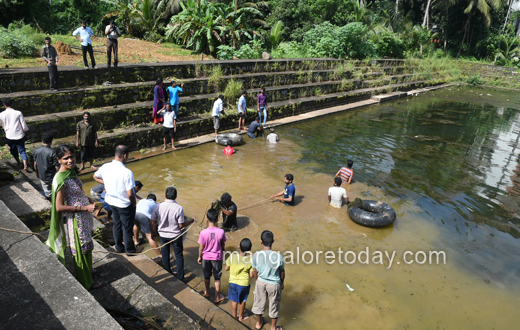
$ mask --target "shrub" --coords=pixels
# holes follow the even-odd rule
[[[303,43],[299,43],[295,41],[281,43],[272,51],[271,56],[274,58],[304,58],[309,56],[307,49]]]
[[[403,41],[395,34],[387,30],[377,34],[374,34],[372,40],[376,44],[377,48],[377,52],[380,57],[399,58],[403,58],[405,49]]]
[[[377,47],[372,40],[368,39],[368,27],[362,23],[358,22],[350,23],[339,28],[327,22],[324,23],[317,25],[314,29],[307,31],[304,37],[304,44],[307,51],[310,56],[315,57],[353,58],[360,59],[369,58],[375,56]]]
[[[224,98],[228,103],[231,106],[235,106],[237,103],[243,89],[243,85],[241,81],[236,81],[232,78],[228,83],[223,94],[224,94]]]
[[[479,74],[472,74],[466,81],[467,83],[473,85],[480,85],[484,84],[484,82],[480,76]]]
[[[261,58],[262,50],[262,40],[252,39],[249,43],[242,46],[237,50],[232,47],[224,45],[217,46],[218,52],[217,50],[217,55],[218,59],[224,60],[228,60],[232,59],[236,57],[240,59],[250,59]]]
[[[0,56],[9,58],[13,58],[33,55],[37,49],[36,45],[43,45],[45,36],[43,33],[40,33],[35,29],[29,25],[24,25],[23,22],[13,22],[6,28],[0,26]]]

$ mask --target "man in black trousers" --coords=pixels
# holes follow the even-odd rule
[[[58,73],[57,66],[59,61],[59,57],[57,52],[55,48],[51,44],[51,38],[46,36],[45,41],[46,45],[42,49],[42,58],[47,62],[48,72],[49,70],[50,90],[53,91],[58,91],[57,86]]]

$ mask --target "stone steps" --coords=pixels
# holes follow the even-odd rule
[[[317,96],[306,97],[270,103],[269,115],[268,120],[286,117],[321,109],[369,99],[375,94],[387,93],[388,86],[365,88],[344,92],[340,92]],[[100,132],[98,135],[100,142],[96,152],[98,157],[113,155],[114,146],[118,144],[125,144],[133,150],[139,150],[154,147],[162,144],[162,138],[161,133],[162,125],[148,124],[150,125],[137,126],[118,129],[108,132]],[[208,115],[186,119],[180,119],[178,124],[176,141],[180,141],[182,147],[182,140],[214,132],[212,118]],[[397,83],[392,85],[392,91],[405,91],[425,86],[425,81]],[[234,112],[221,118],[221,131],[236,128],[238,115]],[[54,140],[53,145],[68,144],[75,144],[75,134]],[[253,110],[248,112],[246,121],[248,125],[256,116],[257,112]],[[30,149],[38,147],[41,143],[34,143],[26,146]]]
[[[301,84],[273,87],[268,90],[268,103],[309,96],[353,90],[359,88],[375,87],[412,80],[414,75],[404,75],[388,76],[380,79],[363,81],[352,79],[340,81],[330,81],[307,84]],[[98,121],[101,130],[113,129],[118,127],[151,123],[153,101],[146,101],[91,109],[87,109]],[[76,134],[76,125],[85,109],[70,111],[25,117],[33,138],[38,139],[45,132],[51,132],[57,138]],[[195,95],[180,98],[181,103],[179,121],[184,117],[197,116],[210,111],[213,103],[217,96],[217,92],[212,94]],[[251,108],[255,108],[255,101],[258,90],[251,90],[247,91],[250,95],[249,102]],[[4,136],[0,132],[0,137]]]
[[[90,86],[99,85],[108,80],[114,83],[125,83],[153,81],[160,77],[171,77],[194,78],[210,71],[215,66],[221,66],[224,75],[248,73],[331,69],[339,63],[349,62],[356,66],[362,66],[370,63],[374,66],[401,66],[406,62],[402,60],[396,60],[390,59],[366,61],[348,61],[332,59],[274,59],[270,60],[254,59],[253,60],[199,61],[166,62],[158,63],[120,64],[117,69],[107,68],[104,64],[99,65],[100,69],[96,70],[86,70],[73,66],[59,66],[59,88],[70,88],[78,86]],[[35,68],[5,69],[0,70],[0,93],[7,93],[20,91],[43,90],[48,89],[48,74],[47,67],[43,66]]]
[[[24,117],[62,112],[78,109],[87,109],[142,101],[153,100],[153,93],[154,81],[115,84],[107,86],[81,87],[62,89],[58,92],[53,92],[46,90],[0,94],[0,98],[9,97],[13,99],[15,108],[22,110]],[[334,70],[327,70],[290,72],[259,73],[222,76],[217,83],[212,83],[209,78],[195,78],[181,79],[186,83],[182,96],[187,97],[215,93],[224,91],[225,87],[231,79],[238,82],[242,82],[243,89],[250,89],[263,87],[270,88],[280,86],[307,83],[312,83],[355,78],[358,69],[344,72],[339,76],[335,76]],[[399,74],[406,73],[406,67],[389,67],[377,68],[377,72],[371,71],[369,67],[360,67],[359,78],[368,79],[374,79],[386,74]]]
[[[341,83],[337,81],[274,87],[269,89],[270,103],[290,99],[315,95],[351,90],[362,87],[375,87],[398,82],[413,78],[413,75],[398,75],[376,80],[361,81],[355,80],[345,80]],[[102,129],[107,130],[123,126],[151,123],[152,113],[152,101],[147,102],[140,102],[87,110],[98,118],[103,118],[99,123]],[[26,117],[31,133],[36,140],[44,132],[51,132],[57,138],[75,134],[77,122],[81,119],[82,109],[54,114]],[[209,111],[217,94],[207,94],[180,98],[182,106],[179,117],[196,116]],[[257,90],[249,90],[248,92],[256,97]],[[250,103],[255,103],[250,97]],[[186,108],[192,110],[187,112]]]

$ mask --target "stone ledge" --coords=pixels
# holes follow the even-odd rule
[[[0,230],[0,297],[0,323],[2,328],[9,329],[69,329],[74,330],[95,329],[118,330],[122,329],[116,321],[100,306],[89,292],[82,287],[50,251],[36,237]],[[26,232],[30,231],[9,209],[4,203],[0,201],[0,227]]]
[[[0,200],[27,226],[31,228],[37,227],[50,222],[50,217],[51,205],[49,201],[43,197],[44,196],[28,182],[24,181],[15,181],[14,183],[0,187]]]

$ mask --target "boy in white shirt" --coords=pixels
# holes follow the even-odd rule
[[[343,198],[347,205],[349,202],[346,191],[345,189],[340,187],[340,186],[342,182],[341,178],[335,176],[334,181],[334,186],[329,188],[328,195],[328,199],[330,203],[330,205],[337,208],[341,208],[343,200],[342,201]]]
[[[176,131],[176,115],[174,111],[171,111],[171,104],[166,104],[164,108],[159,111],[158,114],[164,113],[163,116],[163,129],[162,134],[164,143],[163,150],[166,150],[167,146],[166,138],[167,134],[171,139],[172,150],[177,150],[174,146],[174,138]]]
[[[215,136],[219,135],[218,134],[218,130],[220,126],[220,114],[225,114],[225,113],[223,109],[223,101],[224,95],[221,94],[214,103],[213,106],[212,111],[213,123],[214,121]]]
[[[278,135],[274,133],[275,129],[274,128],[270,128],[270,133],[267,137],[266,139],[271,143],[277,143],[279,140]]]

